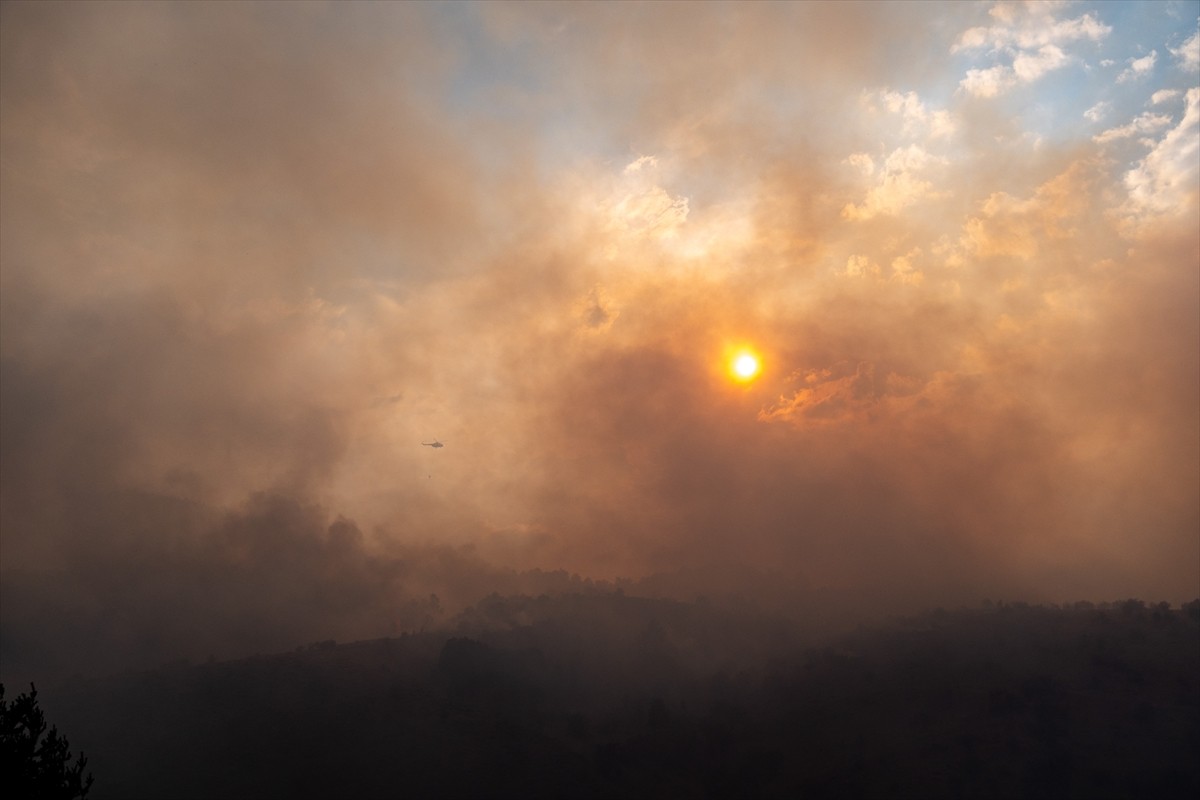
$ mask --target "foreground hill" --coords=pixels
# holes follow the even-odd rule
[[[866,628],[817,646],[800,641],[785,622],[741,610],[612,594],[491,598],[459,617],[448,630],[352,644],[318,643],[292,653],[78,682],[45,703],[75,747],[86,750],[96,777],[93,798],[308,797],[958,797],[1193,797],[1200,787],[1200,602],[1180,610],[1138,603],[1062,608],[1015,606],[930,614]]]

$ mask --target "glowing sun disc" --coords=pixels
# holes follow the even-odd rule
[[[754,378],[760,372],[760,363],[758,358],[754,355],[750,353],[741,353],[734,358],[731,365],[731,369],[734,377],[739,380],[744,381],[748,381]]]

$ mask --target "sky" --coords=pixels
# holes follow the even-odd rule
[[[316,639],[382,636],[497,590],[522,591],[531,569],[601,581],[686,573],[749,592],[763,579],[880,611],[1004,598],[1044,602],[1132,597],[1179,602],[1200,594],[1200,3],[37,3],[4,2],[0,9],[0,633],[5,670],[126,665],[182,654],[234,655]],[[762,370],[750,381],[734,380],[728,363],[741,350],[756,353]]]

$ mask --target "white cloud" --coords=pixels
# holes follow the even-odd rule
[[[1154,68],[1157,58],[1157,52],[1153,49],[1149,54],[1141,58],[1136,59],[1132,58],[1128,59],[1129,67],[1117,76],[1117,82],[1122,83],[1137,79],[1148,75]]]
[[[1164,115],[1147,112],[1140,115],[1124,126],[1108,129],[1093,137],[1094,142],[1102,144],[1119,139],[1128,138],[1139,134],[1152,133],[1170,125],[1171,118]]]
[[[1112,31],[1112,27],[1102,24],[1090,13],[1074,19],[1059,21],[1045,27],[1033,27],[1020,32],[1017,38],[1018,47],[1029,48],[1049,44],[1079,41],[1101,41]]]
[[[1100,22],[1090,13],[1070,20],[1055,20],[1051,14],[1058,6],[1047,3],[1037,3],[1023,6],[1008,13],[995,14],[1000,5],[992,9],[992,16],[1002,23],[985,28],[977,27],[967,30],[951,48],[952,53],[986,47],[993,50],[1012,48],[1020,50],[1033,50],[1048,45],[1060,45],[1080,40],[1099,41],[1107,37],[1113,28]]]
[[[950,137],[956,130],[957,124],[951,113],[943,109],[929,110],[915,91],[905,93],[889,90],[878,91],[875,96],[890,113],[902,115],[903,121],[902,132],[907,135],[926,135],[933,139]]]
[[[1147,155],[1126,174],[1124,181],[1130,197],[1124,208],[1131,222],[1136,223],[1149,217],[1184,213],[1193,214],[1197,193],[1197,180],[1200,175],[1200,87],[1187,90],[1185,112],[1179,123],[1164,134]]]
[[[897,172],[918,170],[932,163],[937,163],[942,160],[931,155],[918,145],[914,144],[904,148],[899,148],[891,153],[885,161],[885,171],[890,173]]]
[[[624,168],[623,173],[627,175],[639,172],[645,168],[652,168],[658,165],[658,159],[653,156],[641,156],[630,163]]]
[[[1150,102],[1151,105],[1158,105],[1166,102],[1180,96],[1181,92],[1177,90],[1164,89],[1155,92],[1151,97]]]
[[[960,83],[961,87],[973,96],[984,98],[995,97],[1007,91],[1018,83],[1012,68],[1005,66],[995,66],[987,69],[970,69]]]
[[[988,67],[969,69],[960,84],[963,90],[976,97],[995,97],[1020,84],[1032,83],[1047,73],[1062,68],[1073,60],[1064,48],[1073,43],[1083,41],[1101,41],[1113,28],[1103,24],[1090,14],[1067,20],[1056,19],[1054,15],[1064,5],[1056,3],[1032,3],[1023,5],[997,4],[989,12],[998,23],[988,27],[975,27],[965,31],[950,50],[954,53],[985,50],[1001,62]]]
[[[1046,44],[1039,48],[1036,53],[1020,52],[1013,58],[1013,71],[1020,82],[1027,83],[1035,81],[1047,72],[1060,68],[1067,63],[1067,56],[1060,48],[1052,44]]]
[[[1083,115],[1088,121],[1096,122],[1108,114],[1111,109],[1111,103],[1104,101],[1100,101],[1085,111]]]
[[[1177,60],[1177,66],[1182,69],[1194,73],[1200,69],[1200,30],[1187,40],[1178,48],[1168,48]]]
[[[951,53],[956,53],[962,50],[984,48],[988,43],[988,29],[981,27],[974,27],[964,32],[956,43],[951,48]]]

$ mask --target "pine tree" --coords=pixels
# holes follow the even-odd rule
[[[82,751],[72,766],[68,740],[58,733],[56,726],[47,727],[44,714],[37,704],[37,689],[32,683],[30,692],[21,694],[9,704],[4,701],[4,686],[0,683],[0,782],[5,797],[21,800],[72,800],[85,798],[93,782],[91,773],[84,777],[87,760]]]

